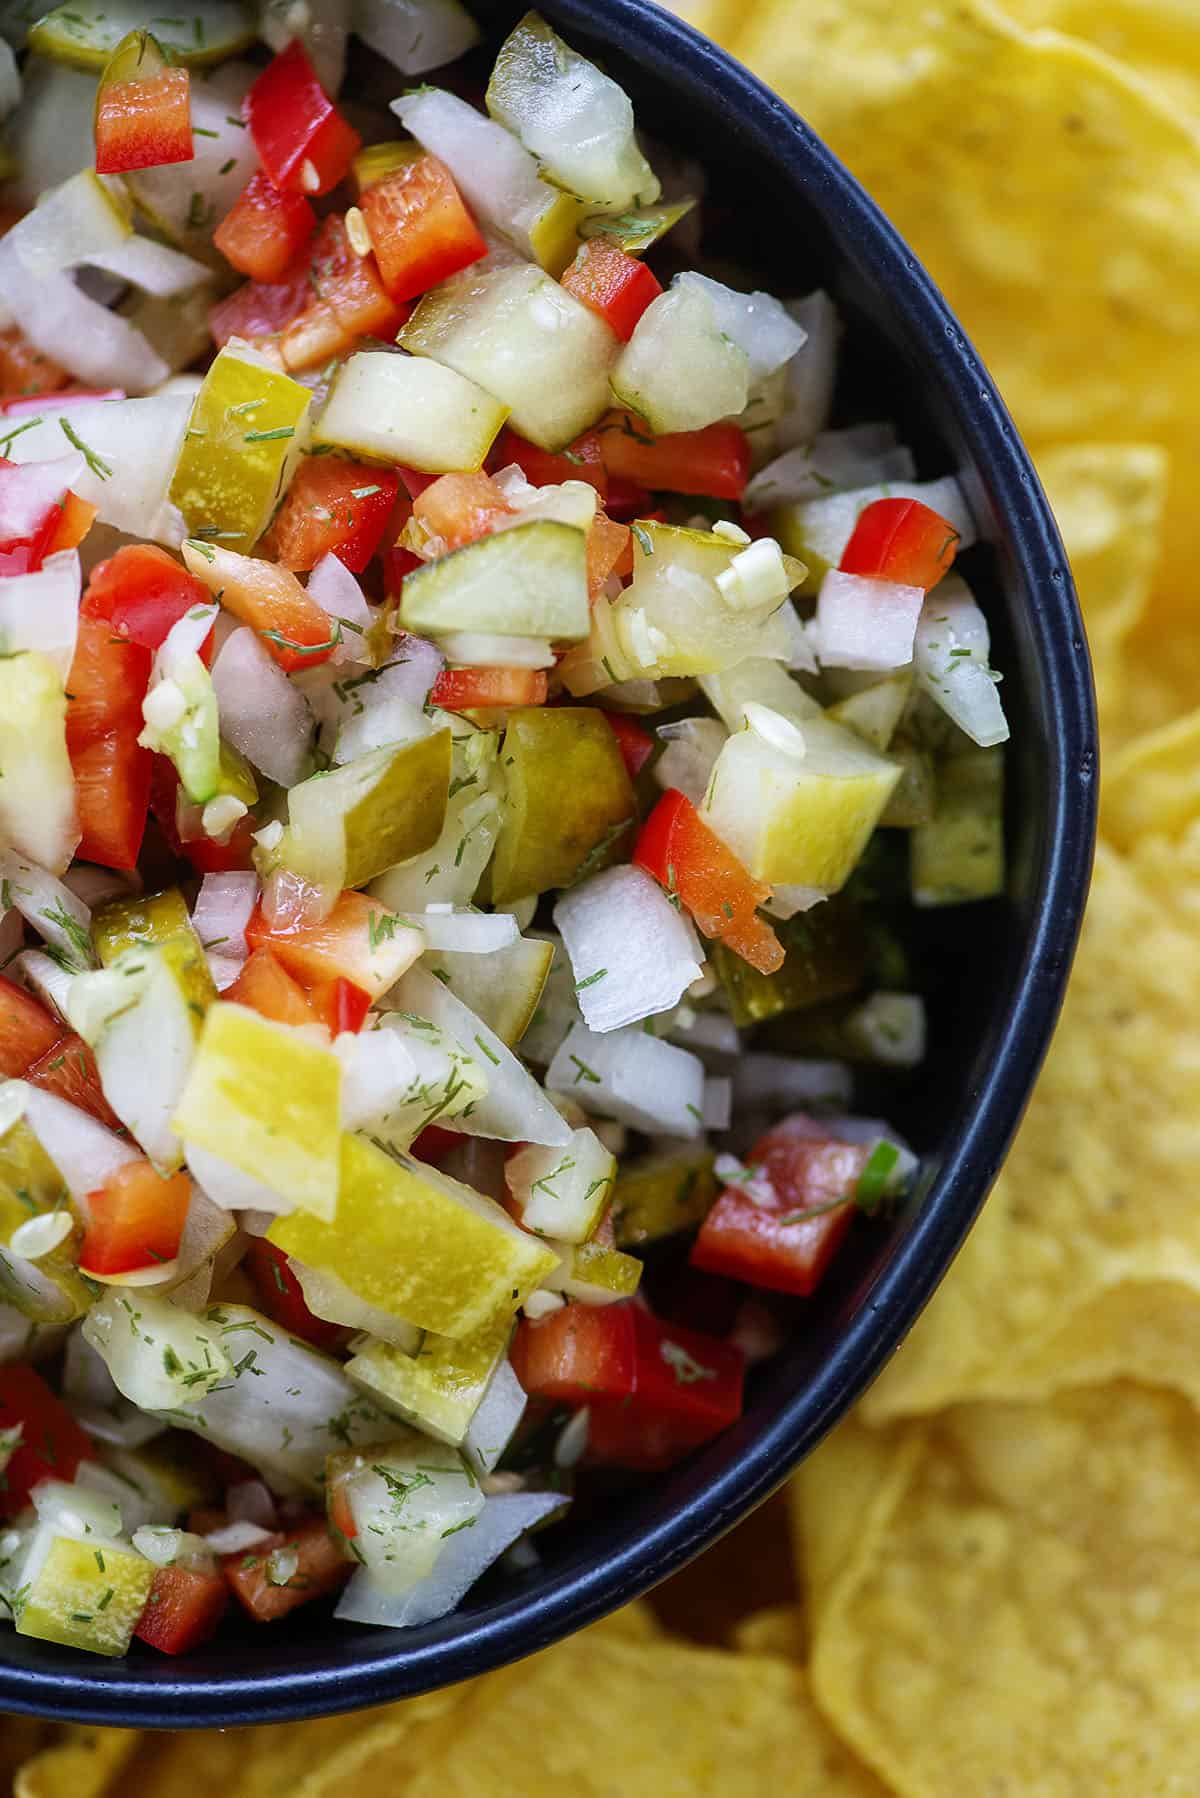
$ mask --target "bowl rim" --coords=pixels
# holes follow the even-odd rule
[[[1027,590],[1040,596],[1028,624],[1045,679],[1044,703],[1055,723],[1046,768],[1046,848],[1031,932],[1013,980],[1013,999],[971,1112],[951,1137],[943,1163],[908,1231],[829,1355],[807,1384],[698,1495],[599,1564],[568,1568],[528,1591],[504,1599],[451,1635],[413,1646],[397,1631],[395,1647],[348,1668],[334,1662],[292,1670],[281,1666],[254,1676],[215,1674],[206,1666],[172,1676],[166,1665],[100,1661],[85,1680],[51,1668],[5,1665],[0,1650],[0,1707],[84,1723],[184,1728],[286,1722],[381,1704],[473,1677],[547,1646],[641,1594],[701,1552],[778,1487],[878,1373],[931,1297],[986,1197],[1021,1116],[1055,1026],[1082,918],[1095,839],[1097,732],[1089,659],[1053,653],[1056,644],[1085,642],[1067,558],[1041,485],[991,378],[927,272],[860,184],[789,106],[752,73],[694,28],[646,0],[548,0],[546,9],[562,26],[613,39],[659,79],[718,101],[750,151],[772,161],[803,189],[838,244],[869,244],[876,279],[891,282],[890,301],[911,341],[934,360],[974,460],[987,467],[993,504],[1010,525],[1012,564]]]

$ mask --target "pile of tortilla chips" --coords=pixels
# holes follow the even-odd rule
[[[8,1723],[0,1728],[0,1778],[15,1767],[17,1798],[193,1798],[336,1798],[372,1789],[413,1798],[705,1798],[978,1798],[1200,1792],[1200,710],[1200,204],[1200,5],[1179,0],[1007,0],[681,0],[681,10],[777,86],[867,184],[931,268],[995,374],[1037,461],[1072,555],[1094,655],[1106,753],[1101,844],[1088,916],[1062,1024],[1020,1137],[979,1224],[924,1319],[862,1406],[801,1471],[790,1492],[795,1573],[778,1503],[654,1597],[530,1661],[437,1695],[348,1719],[186,1738]]]

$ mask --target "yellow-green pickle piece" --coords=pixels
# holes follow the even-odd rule
[[[701,1145],[685,1145],[679,1149],[653,1153],[622,1162],[613,1194],[612,1211],[617,1247],[628,1248],[667,1237],[700,1224],[716,1199],[718,1187],[713,1171],[714,1153]]]
[[[153,894],[114,898],[103,902],[92,914],[92,937],[98,960],[104,968],[112,965],[125,949],[148,946],[161,950],[191,1008],[201,1017],[218,995],[201,941],[193,927],[187,905],[179,888],[170,888]]]
[[[82,1229],[59,1171],[24,1118],[17,1114],[5,1129],[5,1118],[17,1112],[19,1085],[0,1086],[0,1244],[0,1297],[37,1323],[64,1324],[85,1314],[95,1294],[78,1273],[77,1261]],[[34,1219],[66,1216],[72,1228],[55,1247],[28,1260],[10,1247],[14,1232]]]
[[[422,1328],[461,1340],[504,1313],[510,1316],[556,1264],[556,1255],[515,1225],[497,1203],[420,1162],[388,1154],[367,1140],[347,1134],[342,1138],[340,1187],[335,1224],[298,1212],[275,1220],[268,1239],[303,1263],[333,1273],[363,1301]]]
[[[943,759],[936,770],[936,797],[933,817],[913,830],[910,839],[912,902],[921,907],[943,906],[992,897],[1004,891],[1005,872],[1003,821],[1003,750],[998,747],[976,750]]]
[[[507,1350],[514,1320],[504,1312],[465,1338],[457,1339],[428,1332],[414,1355],[387,1343],[372,1340],[347,1363],[346,1372],[382,1406],[429,1435],[454,1446],[461,1445],[496,1368]]]
[[[145,1605],[156,1570],[152,1563],[131,1549],[110,1542],[55,1535],[37,1570],[14,1595],[16,1630],[20,1634],[108,1656],[124,1655]]]
[[[396,864],[430,849],[438,840],[445,817],[451,774],[452,740],[449,730],[442,729],[412,741],[375,750],[329,772],[318,774],[292,788],[288,795],[289,823],[275,857],[277,863],[330,890],[362,886]]]
[[[543,1282],[549,1291],[561,1291],[567,1297],[589,1304],[608,1304],[630,1297],[637,1291],[643,1271],[643,1261],[599,1241],[593,1240],[578,1245],[560,1242],[553,1245],[559,1251],[559,1268]]]
[[[510,715],[499,762],[506,784],[505,804],[492,867],[492,899],[500,907],[519,897],[569,885],[586,874],[599,871],[617,856],[622,837],[637,817],[636,796],[613,732],[602,711],[587,707],[555,708],[516,708]]]
[[[853,904],[836,896],[773,926],[786,954],[783,965],[771,975],[760,972],[717,942],[708,951],[726,993],[734,1023],[742,1027],[855,992],[864,981],[867,965],[867,942],[859,913]]]

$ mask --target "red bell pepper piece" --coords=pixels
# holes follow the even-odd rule
[[[507,667],[469,667],[442,671],[435,678],[430,695],[430,703],[450,712],[544,704],[547,697],[548,685],[546,671]]]
[[[159,649],[172,628],[192,607],[210,603],[210,593],[173,557],[156,545],[134,544],[121,547],[112,557],[98,565],[92,572],[81,608],[86,616],[106,620],[113,635],[150,650]]]
[[[611,480],[616,476],[647,489],[740,500],[750,473],[751,451],[745,432],[733,422],[717,422],[697,431],[655,435],[639,416],[625,411],[610,412],[597,428],[601,438],[603,458]]]
[[[328,1349],[340,1346],[347,1339],[347,1331],[341,1326],[315,1316],[308,1307],[298,1280],[290,1267],[285,1253],[265,1238],[251,1238],[242,1264],[254,1286],[262,1310],[285,1330],[318,1348]]]
[[[0,1075],[6,1078],[22,1078],[84,1110],[111,1129],[122,1128],[104,1099],[91,1049],[33,995],[0,974]]]
[[[275,1622],[299,1606],[338,1590],[349,1577],[353,1565],[346,1559],[323,1518],[303,1523],[287,1532],[278,1532],[259,1545],[253,1553],[225,1556],[222,1565],[225,1579],[234,1595],[256,1622]],[[276,1550],[291,1550],[298,1558],[297,1569],[284,1584],[273,1583],[268,1573],[268,1558]]]
[[[362,573],[376,552],[395,503],[400,481],[395,471],[329,456],[306,458],[297,469],[282,504],[264,540],[264,552],[292,571],[309,571],[330,551],[353,573]]]
[[[590,1404],[600,1399],[624,1401],[632,1397],[635,1381],[636,1345],[633,1312],[639,1307],[628,1302],[594,1307],[572,1302],[536,1322],[522,1318],[512,1342],[511,1362],[520,1384],[530,1396],[565,1404]]]
[[[808,1296],[814,1291],[852,1220],[858,1183],[871,1149],[830,1138],[811,1120],[799,1114],[777,1125],[758,1142],[746,1163],[752,1171],[753,1197],[737,1184],[723,1191],[702,1225],[689,1257],[694,1266],[773,1290]]]
[[[246,940],[251,949],[268,948],[288,972],[309,988],[341,976],[368,991],[372,933],[380,928],[380,920],[395,917],[378,901],[356,890],[344,890],[330,914],[320,922],[272,928],[258,903],[246,928]]]
[[[56,1044],[26,1069],[23,1077],[31,1083],[86,1112],[107,1128],[123,1134],[124,1128],[104,1097],[93,1052],[81,1038],[68,1031],[61,1036]]]
[[[270,949],[260,948],[250,955],[235,980],[221,995],[225,1001],[244,1005],[266,1018],[286,1025],[301,1025],[321,1021],[304,988],[280,963]]]
[[[150,754],[136,742],[142,726],[141,706],[149,681],[152,657],[148,647],[117,636],[109,620],[84,613],[80,615],[75,654],[69,675],[66,738],[76,783],[76,797],[82,835],[78,853],[81,859],[120,869],[134,869],[140,850],[149,806],[152,765]]]
[[[359,204],[384,286],[395,301],[410,300],[485,256],[488,247],[461,197],[448,168],[433,154],[425,154],[397,168],[363,193]]]
[[[615,736],[630,778],[636,777],[652,754],[655,746],[653,736],[635,719],[622,713],[606,712],[605,716]]]
[[[21,1426],[21,1436],[7,1464],[0,1499],[0,1514],[10,1518],[25,1508],[35,1485],[48,1478],[71,1482],[81,1461],[96,1458],[89,1438],[60,1399],[29,1364],[14,1361],[0,1367],[0,1430]]]
[[[360,1032],[371,1005],[370,995],[352,981],[342,977],[313,985],[309,996],[313,1010],[334,1036],[347,1032],[356,1034]]]
[[[86,537],[95,521],[98,511],[98,506],[84,500],[71,489],[65,496],[57,524],[46,551],[47,555],[78,547]]]
[[[585,481],[594,486],[602,500],[607,499],[609,482],[602,456],[601,439],[595,430],[584,433],[562,452],[549,452],[529,442],[506,425],[499,435],[488,458],[489,466],[495,471],[514,464],[520,468],[529,482],[534,486],[555,485],[571,479]]]
[[[191,1182],[183,1172],[163,1179],[147,1159],[141,1158],[119,1167],[101,1187],[88,1194],[85,1203],[86,1226],[79,1259],[80,1269],[97,1275],[112,1276],[152,1267],[176,1258],[191,1199]]]
[[[151,755],[150,808],[171,851],[176,857],[187,860],[199,874],[251,869],[254,846],[253,833],[259,826],[252,813],[240,819],[226,842],[222,843],[204,835],[186,839],[181,836],[178,813],[179,780],[173,765],[165,756]]]
[[[193,160],[195,155],[190,116],[190,76],[186,68],[167,67],[144,78],[102,83],[98,92],[95,115],[96,172],[109,175]]]
[[[304,313],[312,299],[306,259],[274,283],[248,282],[211,308],[208,317],[209,328],[218,349],[235,336],[260,345],[276,338]]]
[[[412,518],[430,537],[445,545],[445,551],[455,550],[487,534],[514,514],[502,491],[486,472],[443,474],[413,497]]]
[[[384,340],[393,340],[411,309],[387,295],[372,255],[359,256],[350,241],[342,214],[328,214],[315,237],[308,273],[309,304],[280,334],[279,349],[285,368],[295,371],[311,367],[349,351],[360,337],[371,336]]]
[[[343,179],[362,140],[324,93],[301,42],[294,40],[262,72],[246,94],[242,110],[262,166],[275,188],[310,195],[327,193]]]
[[[279,190],[263,172],[257,170],[235,203],[216,228],[212,242],[234,268],[258,283],[280,282],[305,247],[316,228],[316,216],[309,202],[299,193]]]
[[[757,907],[770,896],[770,887],[754,880],[746,868],[701,817],[695,806],[682,792],[672,789],[659,801],[642,828],[632,860],[652,875],[669,893],[676,894],[705,936],[719,940],[762,973],[772,973],[782,965],[785,953],[772,928],[757,914]]]
[[[624,519],[645,518],[651,514],[653,496],[646,488],[619,475],[608,475],[608,489],[607,508],[611,516]]]
[[[628,341],[644,311],[663,291],[662,286],[644,263],[628,255],[612,242],[599,237],[584,242],[574,260],[560,278],[563,287],[604,321],[622,342]]]
[[[872,502],[861,514],[842,555],[839,569],[850,574],[926,589],[935,585],[948,571],[954,560],[960,535],[948,521],[922,502],[908,498],[885,498]]]
[[[156,1571],[145,1608],[134,1632],[139,1639],[162,1652],[171,1655],[186,1653],[199,1646],[214,1634],[228,1606],[230,1589],[220,1571],[206,1572],[175,1566],[165,1566]]]

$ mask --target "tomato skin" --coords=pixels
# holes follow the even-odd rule
[[[323,1517],[269,1537],[251,1555],[239,1554],[225,1557],[221,1566],[230,1590],[256,1622],[273,1622],[301,1605],[336,1591],[349,1578],[352,1568],[332,1536]],[[292,1548],[300,1558],[296,1573],[286,1585],[274,1585],[267,1579],[266,1562],[274,1548]]]
[[[755,1170],[755,1198],[736,1186],[726,1187],[704,1221],[690,1255],[691,1265],[773,1290],[808,1296],[815,1290],[853,1219],[856,1186],[870,1154],[869,1148],[829,1138],[813,1121],[799,1114],[774,1127],[756,1146],[747,1161]],[[811,1207],[818,1214],[806,1222],[797,1216]]]
[[[429,536],[444,543],[447,551],[453,551],[491,532],[499,524],[513,517],[513,510],[508,504],[502,491],[487,473],[447,473],[435,479],[413,497],[412,518]]]
[[[298,1281],[288,1264],[286,1254],[265,1238],[252,1238],[242,1263],[254,1286],[263,1311],[288,1332],[321,1349],[333,1349],[346,1341],[347,1331],[341,1326],[316,1317],[309,1309]]]
[[[299,193],[280,191],[261,170],[255,172],[245,189],[213,233],[213,244],[234,268],[256,282],[271,283],[281,280],[310,239],[316,227],[316,216],[309,202]]]
[[[501,431],[488,458],[489,467],[496,470],[516,464],[533,486],[556,485],[568,480],[585,481],[595,487],[602,500],[607,499],[609,483],[602,456],[600,436],[593,430],[584,433],[562,452],[549,452],[531,443],[506,424]]]
[[[410,300],[485,256],[488,246],[464,203],[448,168],[436,156],[427,153],[401,166],[363,191],[360,207],[384,286],[394,301]]]
[[[124,1128],[104,1097],[93,1052],[84,1040],[67,1031],[57,1043],[27,1069],[23,1077],[31,1083],[77,1107],[114,1132],[122,1132]]]
[[[946,574],[953,563],[960,535],[948,521],[920,501],[904,498],[883,498],[867,506],[859,518],[838,565],[843,572],[929,590]]]
[[[145,1610],[134,1632],[138,1638],[161,1652],[171,1655],[186,1653],[199,1646],[214,1634],[228,1608],[229,1588],[220,1572],[207,1573],[176,1566],[164,1566],[156,1571]]]
[[[163,1179],[147,1159],[141,1158],[116,1169],[104,1186],[88,1194],[85,1202],[86,1228],[80,1251],[80,1269],[99,1275],[119,1275],[170,1261],[177,1255],[191,1199],[191,1183],[185,1172]]]
[[[531,1396],[562,1403],[584,1405],[603,1399],[623,1401],[632,1397],[635,1382],[636,1340],[633,1314],[637,1307],[629,1301],[607,1306],[588,1306],[572,1302],[536,1322],[525,1318],[519,1323],[510,1352],[513,1368],[522,1387]]]
[[[210,604],[209,591],[162,548],[148,544],[126,545],[92,571],[82,603],[84,615],[107,621],[111,634],[153,651],[159,649],[174,625],[194,606]]]
[[[606,712],[605,716],[615,736],[630,777],[635,779],[654,751],[654,740],[650,733],[635,719],[622,713]]]
[[[345,177],[362,139],[326,96],[300,41],[295,38],[262,72],[246,94],[242,112],[266,175],[277,189],[312,195],[326,193]]]
[[[76,797],[81,833],[79,857],[109,867],[128,870],[136,866],[148,813],[152,767],[151,754],[137,743],[142,724],[141,706],[149,681],[152,657],[149,647],[120,639],[107,619],[89,615],[86,609],[80,614],[75,652],[67,683],[66,742],[76,782]]]
[[[246,929],[246,941],[251,950],[268,949],[281,965],[308,989],[341,976],[364,990],[371,990],[371,932],[379,927],[379,919],[394,918],[394,914],[371,896],[355,890],[344,890],[330,914],[320,922],[272,928],[263,914],[261,900],[254,910]]]
[[[66,1028],[37,998],[0,973],[0,1074],[7,1078],[20,1078],[43,1056],[56,1048]]]
[[[302,1025],[320,1021],[305,989],[281,964],[269,948],[258,948],[251,953],[235,981],[221,994],[224,1001],[244,1005],[271,1021],[289,1025]]]
[[[585,242],[561,278],[561,285],[605,322],[622,342],[628,342],[640,318],[647,308],[664,290],[648,267],[601,236]]]
[[[454,1148],[462,1143],[462,1135],[433,1123],[422,1130],[412,1144],[410,1152],[419,1159],[436,1165]]]
[[[360,1032],[371,1005],[370,995],[352,981],[341,976],[330,981],[319,983],[312,988],[309,997],[314,1012],[334,1036],[347,1032],[356,1034]]]
[[[89,1438],[67,1408],[31,1365],[19,1361],[0,1366],[0,1430],[22,1424],[22,1434],[7,1464],[5,1481],[0,1491],[0,1516],[13,1517],[27,1505],[32,1488],[44,1479],[72,1480],[80,1462],[96,1458]]]
[[[435,678],[430,695],[430,703],[449,711],[526,706],[544,704],[548,691],[547,673],[543,670],[499,667],[446,669]]]
[[[676,893],[705,936],[719,940],[764,974],[776,971],[783,963],[785,953],[774,932],[756,910],[770,895],[770,887],[756,880],[705,822],[689,799],[675,788],[663,795],[643,826],[632,858],[670,892]]]
[[[611,575],[627,576],[632,573],[632,531],[628,525],[609,518],[603,510],[598,509],[588,533],[587,542],[587,574],[589,601],[594,602],[603,591]]]
[[[190,120],[190,78],[187,69],[172,67],[148,78],[102,84],[97,97],[95,123],[96,173],[109,175],[194,160],[195,153]]]
[[[605,465],[611,480],[618,478],[653,491],[660,490],[735,500],[740,499],[750,475],[751,451],[745,432],[733,422],[716,422],[696,431],[655,435],[641,418],[625,410],[608,413],[598,426]]]
[[[327,553],[333,553],[353,573],[362,573],[376,552],[396,500],[400,479],[394,470],[330,457],[305,458],[293,477],[284,500],[264,540],[264,552],[294,572],[310,572]]]

